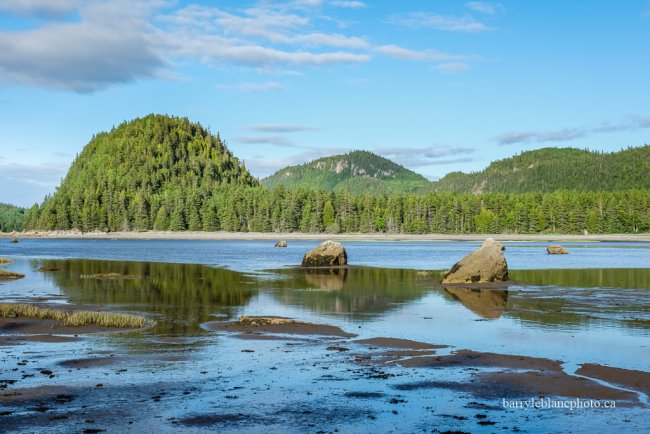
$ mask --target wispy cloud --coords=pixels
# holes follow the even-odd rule
[[[430,146],[428,147],[396,147],[378,148],[374,151],[385,157],[395,161],[406,167],[415,167],[448,164],[473,161],[473,158],[466,156],[476,151],[475,149],[461,146]]]
[[[234,143],[246,144],[267,145],[272,145],[281,147],[292,148],[300,148],[290,140],[284,137],[280,136],[247,136],[245,137],[235,137],[233,140]]]
[[[393,57],[408,60],[442,62],[454,60],[464,60],[470,58],[467,56],[459,55],[455,55],[436,50],[430,49],[421,50],[419,51],[406,48],[396,45],[391,44],[389,45],[383,45],[376,48],[377,51],[383,54]]]
[[[469,64],[462,62],[447,62],[449,63],[444,63],[437,65],[435,69],[439,71],[444,73],[453,74],[461,72],[469,69]]]
[[[259,125],[254,125],[246,127],[247,130],[259,132],[274,133],[289,133],[311,131],[317,131],[321,129],[309,126],[290,124],[261,124]]]
[[[30,206],[36,202],[41,202],[46,194],[53,192],[56,186],[58,186],[70,165],[66,163],[54,162],[39,164],[26,164],[9,162],[5,159],[0,165],[0,185],[11,186],[11,188],[4,188],[0,190],[0,202],[15,204],[21,206]]]
[[[220,90],[228,91],[249,92],[257,92],[280,91],[287,89],[283,84],[276,82],[264,82],[258,83],[244,82],[233,85],[227,85],[221,84],[216,87]]]
[[[347,0],[334,0],[329,3],[332,5],[345,8],[354,8],[352,9],[366,8],[367,4],[363,2],[359,1]]]
[[[563,142],[583,138],[591,135],[650,128],[650,117],[635,116],[631,116],[617,123],[603,122],[594,126],[571,127],[557,130],[545,131],[512,131],[506,132],[496,137],[495,140],[500,145],[525,144],[551,142]]]
[[[483,2],[473,1],[465,4],[470,10],[488,15],[494,15],[503,10],[503,7],[499,4],[495,4]]]
[[[426,28],[432,28],[443,31],[473,33],[485,32],[491,29],[483,23],[470,16],[460,17],[444,15],[440,15],[427,12],[413,12],[411,13],[391,15],[388,19],[388,23],[405,27]]]

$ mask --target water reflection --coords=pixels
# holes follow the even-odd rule
[[[325,314],[347,314],[353,319],[376,317],[396,308],[403,304],[417,300],[432,290],[431,285],[432,281],[430,275],[417,270],[390,269],[352,266],[338,272],[334,270],[307,270],[296,268],[277,270],[273,271],[284,278],[273,282],[274,295],[281,303],[308,308],[312,311]],[[313,271],[320,273],[315,275]]]
[[[444,287],[445,291],[467,308],[478,315],[486,319],[496,319],[500,317],[506,307],[508,299],[508,290],[470,288],[460,287]]]
[[[245,306],[256,290],[255,282],[248,276],[237,272],[200,265],[142,262],[109,261],[78,259],[56,260],[33,261],[31,269],[57,270],[46,273],[74,304],[118,305],[155,313],[158,325],[156,331],[171,333],[195,332],[200,330],[198,324],[210,320],[217,307]],[[225,310],[226,315],[231,311]]]
[[[575,288],[592,288],[596,287],[605,288],[650,288],[650,270],[646,268],[629,268],[627,269],[559,269],[537,270],[510,270],[509,274],[512,280],[539,285],[550,285]]]
[[[326,291],[338,291],[343,289],[348,273],[348,268],[337,268],[315,269],[305,269],[305,279],[307,283],[319,289]]]

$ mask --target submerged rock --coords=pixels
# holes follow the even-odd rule
[[[508,280],[508,269],[506,259],[502,252],[506,248],[491,238],[487,238],[480,247],[460,260],[443,276],[441,283],[475,283],[500,282]]]
[[[547,247],[547,253],[550,254],[567,254],[569,253],[567,249],[565,247],[557,245],[552,245]]]
[[[287,241],[281,240],[282,241],[278,241],[274,246],[275,247],[280,247],[282,248],[287,247]]]
[[[17,243],[19,242],[17,238],[13,238],[9,241],[12,243]]]
[[[347,264],[347,254],[345,249],[341,243],[340,243],[329,240],[324,242],[306,254],[305,255],[302,262],[302,267],[328,267],[343,266]]]

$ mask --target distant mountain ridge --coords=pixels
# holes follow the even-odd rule
[[[367,151],[354,151],[349,153],[322,158],[300,165],[287,167],[266,178],[261,180],[262,185],[271,188],[277,187],[281,185],[288,189],[305,188],[314,190],[335,191],[346,190],[352,194],[373,193],[415,193],[430,190],[431,183],[423,176],[405,168],[397,163],[375,154]]]
[[[493,162],[484,170],[470,173],[454,172],[448,174],[432,184],[434,191],[468,193],[476,194],[497,192],[502,193],[543,193],[561,190],[592,191],[617,191],[631,189],[650,189],[650,144],[609,153],[597,152],[572,148],[546,148],[523,152],[518,155]]]

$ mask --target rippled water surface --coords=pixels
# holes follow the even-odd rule
[[[502,288],[441,287],[440,273],[479,245],[472,242],[345,242],[351,266],[343,270],[308,272],[295,266],[316,242],[290,242],[287,249],[277,249],[269,241],[156,241],[22,240],[18,245],[0,244],[0,256],[14,259],[7,268],[27,275],[24,279],[0,284],[0,301],[41,301],[79,304],[143,313],[157,322],[153,328],[142,331],[91,336],[78,343],[28,344],[10,348],[0,362],[3,376],[19,379],[22,387],[65,383],[92,389],[98,382],[115,388],[113,399],[127,399],[119,385],[136,384],[152,415],[131,425],[146,431],[158,416],[160,431],[213,429],[257,432],[262,425],[278,432],[332,430],[409,432],[442,428],[475,431],[551,428],[558,432],[574,429],[578,422],[590,427],[605,426],[612,414],[588,411],[558,416],[556,412],[537,413],[528,421],[517,413],[495,411],[495,425],[477,425],[473,404],[499,406],[447,388],[405,392],[394,384],[407,378],[428,380],[467,375],[467,371],[395,370],[396,378],[382,381],[357,377],[345,354],[334,353],[317,346],[298,347],[285,342],[239,340],[205,329],[206,322],[237,319],[241,315],[274,315],[338,326],[363,338],[386,336],[449,346],[439,354],[460,349],[560,360],[569,374],[584,362],[649,372],[650,368],[650,246],[643,243],[565,243],[570,255],[546,255],[546,243],[505,243],[512,284]],[[21,378],[11,369],[24,358],[34,357],[33,365],[58,362],[103,351],[121,362],[85,371],[59,369],[52,380],[38,374]],[[644,408],[616,409],[616,419],[622,430],[647,428]],[[50,419],[22,408],[22,414],[39,427]],[[187,415],[199,415],[222,414],[221,419],[187,423]],[[97,279],[92,276],[117,273],[120,279]],[[13,413],[11,422],[18,432],[24,428]],[[64,433],[71,425],[63,420],[57,429]]]

